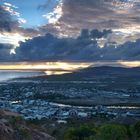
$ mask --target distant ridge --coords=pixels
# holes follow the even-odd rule
[[[90,67],[78,70],[73,72],[73,73],[58,75],[50,75],[42,76],[27,78],[21,78],[23,79],[42,80],[46,80],[47,77],[47,80],[64,80],[62,81],[69,80],[80,80],[85,79],[89,78],[87,79],[93,78],[99,76],[97,77],[103,76],[101,77],[106,76],[118,76],[122,77],[124,76],[131,77],[131,76],[135,77],[140,76],[140,67],[133,67],[129,68],[125,67],[109,66],[99,66],[95,67],[94,66]]]
[[[73,73],[75,75],[88,76],[93,75],[97,75],[95,76],[100,75],[140,75],[140,67],[134,67],[128,68],[124,67],[108,66],[99,66],[95,67],[90,67],[83,69],[82,69],[78,71]]]

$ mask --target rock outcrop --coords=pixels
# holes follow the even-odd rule
[[[34,126],[29,125],[19,114],[8,111],[0,110],[0,140],[54,140],[56,139],[52,137],[45,132],[42,131],[42,129]]]

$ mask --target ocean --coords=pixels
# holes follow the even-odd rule
[[[4,82],[12,79],[19,78],[25,78],[37,76],[45,75],[45,73],[40,71],[30,71],[26,70],[28,71],[22,70],[0,70],[0,82]]]

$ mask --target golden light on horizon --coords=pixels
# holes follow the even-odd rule
[[[45,74],[48,75],[60,75],[64,74],[73,73],[70,71],[45,71]]]
[[[53,70],[51,71],[55,70],[53,71],[57,70],[72,71],[83,68],[89,67],[92,64],[90,63],[76,63],[68,62],[70,63],[64,62],[23,62],[19,63],[8,63],[0,64],[0,69],[2,70],[6,70],[4,69],[9,70],[37,70],[48,71]]]
[[[118,65],[119,64],[126,67],[140,67],[140,61],[118,61]]]
[[[112,61],[110,62],[25,62],[5,63],[1,63],[0,66],[0,70],[22,70],[29,71],[27,70],[38,71],[42,71],[47,75],[58,75],[63,74],[70,73],[77,70],[86,68],[90,66],[96,67],[97,66],[105,66],[105,65],[109,66],[113,66],[128,67],[140,67],[140,61]]]

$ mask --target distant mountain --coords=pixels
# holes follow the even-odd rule
[[[98,67],[89,67],[85,69],[80,70],[74,73],[77,74],[82,74],[80,75],[86,74],[91,75],[89,74],[98,75],[107,75],[105,74],[109,75],[116,74],[121,74],[119,75],[125,74],[125,75],[129,74],[133,75],[134,74],[139,74],[140,76],[140,67],[135,67],[129,68],[123,67],[119,67],[105,66],[102,66]]]
[[[69,74],[57,75],[47,76],[47,79],[50,80],[67,80],[65,79],[69,80],[80,79],[78,80],[85,78],[83,79],[87,78],[98,77],[103,76],[101,77],[106,76],[140,76],[140,67],[127,68],[123,67],[119,67],[105,66],[100,66],[98,67],[90,67],[83,69],[79,70]]]
[[[60,80],[66,81],[64,80],[82,80],[86,78],[86,79],[95,78],[93,77],[113,76],[118,76],[122,77],[124,76],[129,77],[133,76],[134,77],[140,76],[140,67],[136,67],[130,68],[123,67],[107,66],[100,66],[96,67],[90,67],[83,69],[78,70],[72,73],[59,75],[42,76],[27,78],[21,78],[24,79],[41,80],[51,80],[55,81]]]

